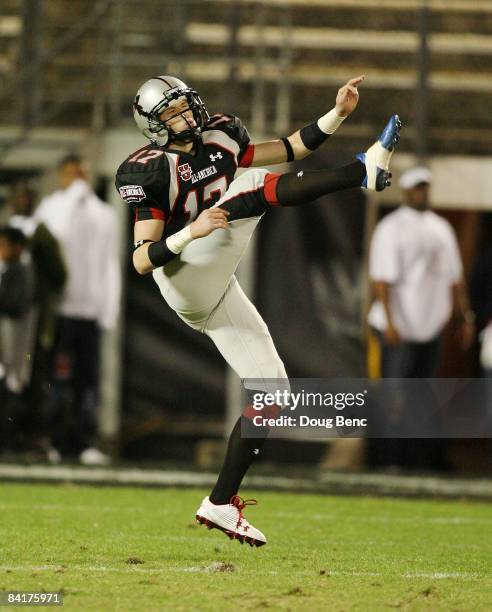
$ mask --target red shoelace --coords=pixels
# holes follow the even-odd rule
[[[256,505],[258,500],[253,499],[245,500],[237,495],[233,495],[230,500],[230,504],[238,509],[239,515],[238,521],[236,526],[239,527],[243,518],[242,510],[249,505]]]

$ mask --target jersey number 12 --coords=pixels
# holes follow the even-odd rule
[[[227,189],[227,182],[225,176],[221,176],[207,184],[203,187],[203,203],[204,205],[215,196],[217,201],[224,195]],[[187,218],[186,225],[190,224],[197,216],[198,212],[198,200],[197,189],[194,189],[189,192],[183,205]]]

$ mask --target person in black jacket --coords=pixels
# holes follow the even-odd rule
[[[34,285],[31,265],[22,257],[28,243],[25,235],[18,229],[10,227],[0,227],[0,427],[0,446],[15,445],[15,436],[23,409],[22,404],[22,395],[30,376],[30,356],[24,349],[31,336],[34,323],[33,300]]]
[[[30,349],[32,368],[29,384],[25,392],[25,411],[22,426],[26,447],[55,463],[61,459],[52,444],[47,415],[47,400],[49,392],[50,371],[52,352],[56,334],[57,309],[67,278],[67,271],[59,243],[43,222],[36,218],[35,213],[37,194],[35,190],[27,179],[21,179],[13,185],[10,194],[10,201],[13,213],[7,224],[22,231],[29,241],[28,248],[32,264],[34,279],[34,303],[36,322]]]
[[[0,227],[0,315],[15,318],[20,317],[30,306],[32,295],[32,280],[27,266],[21,260],[21,256],[27,244],[27,240],[24,234],[18,229],[10,227]]]

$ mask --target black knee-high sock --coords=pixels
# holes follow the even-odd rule
[[[323,195],[349,188],[360,187],[366,175],[366,170],[364,164],[357,160],[350,164],[334,169],[281,174],[275,173],[266,173],[263,186],[236,195],[225,200],[220,206],[229,212],[228,222],[229,221],[261,215],[272,206],[294,206],[308,203]]]
[[[260,432],[260,428],[253,426],[252,422],[247,417],[241,416],[236,423],[230,435],[225,459],[216,484],[209,498],[212,503],[217,504],[227,504],[233,495],[237,494],[240,485],[247,471],[251,464],[257,456],[263,444],[268,433],[268,428],[261,428],[261,432],[265,436],[261,438],[255,438],[241,437],[241,422],[243,425],[243,435],[247,434],[248,428],[255,432],[255,436]]]
[[[365,165],[357,160],[352,163],[341,167],[327,170],[303,171],[296,173],[288,173],[279,175],[275,190],[269,189],[269,193],[274,192],[277,201],[275,203],[281,206],[293,206],[308,203],[323,195],[349,188],[360,187],[366,175]],[[264,193],[268,201],[268,194]]]

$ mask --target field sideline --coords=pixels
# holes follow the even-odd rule
[[[324,496],[246,491],[246,497],[256,497],[260,505],[248,509],[247,517],[267,535],[268,544],[258,550],[232,542],[216,530],[210,531],[193,523],[194,513],[204,491],[181,489],[153,489],[9,484],[1,486],[0,507],[0,590],[64,590],[66,610],[216,610],[269,608],[273,610],[380,610],[390,608],[406,610],[492,610],[492,515],[489,504],[463,501],[433,501]]]

